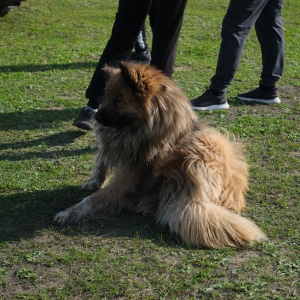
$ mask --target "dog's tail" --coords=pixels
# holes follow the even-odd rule
[[[170,230],[180,235],[183,241],[189,244],[193,245],[219,249],[227,247],[244,247],[249,246],[255,242],[267,240],[266,235],[251,221],[239,215],[213,203],[209,202],[200,203],[198,202],[194,202],[186,205],[184,209],[177,207],[177,209],[173,206],[171,210],[167,209],[164,214],[160,214],[159,218],[159,222],[169,225]]]

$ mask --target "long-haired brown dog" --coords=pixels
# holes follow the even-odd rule
[[[247,188],[248,168],[241,151],[241,146],[236,142],[230,140],[213,129],[201,125],[187,98],[173,81],[151,66],[128,63],[122,63],[119,70],[108,67],[104,69],[108,77],[105,100],[95,117],[98,124],[96,129],[99,143],[99,150],[96,160],[96,164],[92,177],[85,185],[85,189],[98,191],[70,208],[57,214],[55,220],[60,223],[69,222],[77,222],[83,218],[97,214],[111,215],[126,209],[134,212],[153,213],[160,224],[166,225],[186,242],[193,245],[220,248],[231,246],[247,246],[256,241],[266,240],[266,237],[254,223],[238,214],[245,206],[244,194]],[[112,182],[107,186],[103,187],[108,174],[113,167],[115,172]]]

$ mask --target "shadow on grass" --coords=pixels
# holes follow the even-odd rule
[[[55,159],[63,157],[69,157],[78,156],[87,153],[96,153],[96,148],[92,149],[94,148],[88,146],[88,147],[82,149],[76,150],[59,150],[55,151],[39,152],[41,151],[33,152],[28,152],[20,154],[14,154],[0,155],[0,161],[9,161],[13,162],[20,161],[36,159]]]
[[[128,237],[153,240],[155,243],[160,244],[164,241],[171,245],[178,245],[179,241],[176,236],[170,234],[168,228],[162,228],[156,225],[154,217],[150,216],[144,216],[127,212],[124,212],[117,216],[113,216],[109,218],[88,220],[84,223],[68,225],[59,225],[53,222],[55,214],[77,203],[83,198],[90,194],[85,192],[78,186],[71,186],[51,191],[47,190],[17,193],[0,197],[0,217],[1,221],[0,234],[0,242],[16,241],[22,239],[31,238],[37,235],[43,230],[47,229],[58,232],[67,236],[88,235],[97,236]]]
[[[44,137],[32,140],[10,143],[0,144],[0,150],[10,149],[14,149],[27,148],[42,145],[49,147],[58,146],[62,146],[67,145],[73,142],[74,142],[75,139],[85,135],[85,132],[81,131],[67,131],[65,132],[61,132]]]
[[[30,111],[18,112],[0,113],[0,130],[8,131],[9,130],[37,130],[43,128],[52,128],[55,123],[68,121],[72,122],[79,113],[78,109],[68,109],[70,108],[60,110],[56,109],[50,110],[34,110]]]
[[[45,147],[66,146],[74,142],[78,138],[85,134],[85,132],[79,131],[68,131],[66,132],[62,132],[41,138],[22,142],[8,143],[0,144],[0,150],[22,150],[17,153],[13,153],[13,151],[8,151],[8,153],[0,154],[0,161],[20,161],[40,158],[49,159],[63,157],[76,156],[87,153],[96,153],[96,147],[87,146],[86,148],[68,150],[68,149],[49,151],[42,151],[39,146]],[[37,151],[21,151],[25,149],[30,147],[37,147]]]
[[[11,65],[5,66],[0,66],[0,72],[4,73],[19,72],[45,72],[51,70],[71,70],[96,68],[97,62],[76,62],[78,63],[58,64],[37,65],[30,64],[30,65],[9,66]]]
[[[253,102],[245,101],[243,101],[236,97],[230,97],[228,100],[228,102],[230,106],[230,108],[236,107],[241,108],[252,106],[257,106],[257,103]]]

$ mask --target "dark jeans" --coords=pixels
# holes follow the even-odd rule
[[[135,44],[138,35],[148,14],[153,35],[152,42],[152,49],[151,53],[152,57],[151,64],[165,72],[165,74],[171,77],[176,56],[178,40],[179,35],[182,25],[184,12],[187,0],[119,0],[119,5],[112,31],[110,38],[99,61],[88,88],[86,91],[86,96],[89,100],[88,105],[96,109],[99,104],[100,98],[103,96],[105,88],[105,77],[102,70],[105,64],[117,67],[120,61],[127,60]]]
[[[283,0],[230,0],[229,6],[226,14],[223,20],[222,27],[222,40],[215,74],[211,79],[210,88],[219,91],[226,91],[227,86],[230,85],[234,77],[240,61],[246,41],[252,27],[255,26],[256,34],[261,47],[262,57],[262,66],[261,79],[260,83],[265,86],[271,87],[275,85],[282,75],[284,63],[284,38],[282,18],[281,12],[283,7]]]

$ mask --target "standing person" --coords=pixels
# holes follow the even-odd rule
[[[99,106],[103,99],[105,90],[105,76],[102,69],[106,64],[117,67],[120,61],[128,59],[134,47],[141,29],[145,22],[147,15],[149,15],[150,25],[153,33],[152,44],[152,55],[151,64],[161,70],[167,75],[171,77],[176,56],[178,40],[179,34],[182,26],[184,11],[186,6],[187,0],[119,0],[118,9],[110,38],[99,61],[90,83],[86,91],[86,97],[88,100],[87,106],[82,109],[78,117],[74,122],[73,125],[82,129],[89,130],[93,128],[95,121],[94,116]]]
[[[244,101],[251,101],[265,103],[269,104],[274,103],[280,103],[277,87],[277,81],[281,78],[284,64],[284,38],[282,18],[281,14],[284,0],[230,0],[229,6],[226,14],[223,20],[221,33],[222,39],[215,75],[211,78],[211,82],[209,87],[202,95],[191,101],[195,110],[202,110],[225,109],[229,108],[226,97],[226,89],[231,83],[234,77],[239,64],[246,41],[252,27],[255,26],[256,34],[261,47],[262,59],[262,71],[260,77],[259,87],[246,93],[239,94],[238,98]]]

